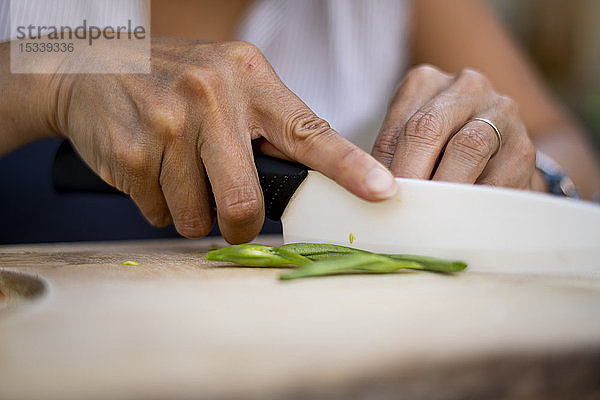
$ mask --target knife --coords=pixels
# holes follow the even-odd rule
[[[378,252],[416,254],[466,260],[471,271],[582,275],[600,277],[600,207],[589,202],[566,199],[546,194],[504,188],[397,178],[399,192],[394,198],[378,203],[367,202],[353,195],[322,174],[299,164],[255,154],[255,162],[264,198],[266,217],[282,221],[284,242],[323,242],[355,247]],[[62,192],[83,192],[120,193],[92,173],[66,140],[57,151],[52,170],[53,187]]]

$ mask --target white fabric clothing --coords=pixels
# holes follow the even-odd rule
[[[374,140],[392,95],[407,64],[407,42],[411,3],[407,0],[264,0],[256,2],[247,15],[240,29],[239,38],[255,44],[265,55],[284,83],[321,117],[327,120],[337,131],[364,148],[369,147]]]

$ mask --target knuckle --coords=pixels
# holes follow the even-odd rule
[[[472,128],[465,128],[454,137],[452,141],[453,147],[460,155],[463,158],[476,163],[479,163],[487,159],[493,152],[495,150],[492,146],[491,142],[486,134],[484,134],[481,130]]]
[[[287,131],[291,133],[294,139],[300,140],[304,140],[312,136],[319,135],[331,130],[331,128],[328,122],[309,111],[301,111],[288,118],[288,124]]]
[[[240,185],[225,192],[223,202],[222,217],[234,224],[243,224],[260,217],[262,213],[262,197],[258,192],[258,191],[249,185]]]
[[[416,84],[422,84],[426,82],[447,80],[451,79],[451,76],[434,66],[430,64],[422,64],[413,67],[408,71],[405,78],[405,82],[413,82]]]
[[[476,70],[470,68],[466,68],[461,70],[457,77],[457,81],[470,88],[476,88],[481,90],[485,90],[491,88],[491,83],[483,74]]]
[[[406,80],[421,79],[422,75],[427,75],[431,73],[433,73],[434,67],[428,64],[424,64],[420,65],[414,66],[409,69],[406,74]]]
[[[185,129],[184,118],[181,118],[177,113],[165,108],[158,108],[150,115],[150,121],[151,129],[161,137],[167,140],[179,140],[184,137]]]
[[[202,102],[210,104],[217,104],[218,95],[223,89],[225,85],[224,79],[218,71],[196,67],[192,67],[187,69],[184,73],[184,80],[189,88],[190,88],[194,97]]]
[[[428,111],[426,112],[418,113],[409,119],[406,125],[406,133],[407,139],[413,141],[429,145],[438,145],[442,140],[442,133],[443,123],[441,117],[436,113]]]
[[[430,76],[434,76],[442,73],[438,68],[430,64],[420,64],[409,69],[406,76],[416,78],[425,76],[426,77]]]
[[[146,150],[141,146],[136,145],[132,146],[118,146],[113,150],[116,163],[121,166],[125,173],[130,178],[139,179],[146,175],[150,166],[149,156]]]
[[[260,50],[253,44],[243,41],[238,41],[229,44],[227,51],[229,57],[235,67],[240,67],[246,70],[252,71],[262,68],[266,63],[266,59]]]
[[[316,146],[320,146],[329,138],[337,134],[330,126],[326,120],[322,119],[310,112],[299,112],[288,119],[288,125],[285,131],[290,132],[291,137],[290,146],[291,155],[296,159],[302,159],[311,153]]]
[[[373,153],[376,157],[379,156],[386,158],[392,158],[395,153],[395,150],[398,142],[398,138],[401,130],[401,128],[397,126],[394,127],[381,132],[376,141],[373,148]]]
[[[508,96],[502,95],[498,95],[497,103],[500,110],[505,113],[512,115],[518,115],[519,113],[519,107],[517,102],[510,97]]]
[[[478,81],[486,79],[480,72],[474,69],[470,68],[463,68],[459,73],[458,78],[461,79],[472,81]]]

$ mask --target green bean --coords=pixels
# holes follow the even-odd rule
[[[415,262],[395,260],[385,257],[385,261],[383,260],[380,262],[359,267],[358,269],[366,271],[370,273],[377,273],[382,274],[395,272],[401,269],[412,269],[423,270],[424,268],[419,264]]]
[[[225,261],[247,266],[262,267],[266,267],[288,265],[301,265],[312,261],[300,255],[279,248],[256,244],[242,244],[211,251],[206,254],[206,259],[214,261]]]
[[[400,261],[413,262],[422,266],[422,268],[414,268],[417,269],[421,269],[429,271],[437,272],[450,273],[463,271],[468,266],[464,261],[459,261],[446,260],[432,257],[415,255],[393,254],[384,254],[388,257]]]
[[[280,249],[284,249],[299,255],[301,255],[315,261],[325,260],[330,258],[348,254],[375,254],[367,251],[338,245],[314,243],[292,243],[280,246]],[[424,256],[399,254],[386,254],[380,253],[378,254],[399,261],[414,263],[412,269],[424,270],[447,273],[460,272],[466,268],[467,264],[461,261],[454,261]]]
[[[280,246],[279,248],[308,258],[314,261],[321,260],[342,255],[353,254],[373,254],[363,250],[342,246],[330,244],[312,243],[291,243]]]
[[[394,260],[384,256],[366,252],[360,253],[348,254],[329,258],[328,260],[309,263],[303,265],[288,272],[281,274],[279,278],[282,280],[288,280],[300,278],[348,273],[358,271],[372,273],[389,273],[397,271],[400,269],[412,268],[416,267],[415,263]]]

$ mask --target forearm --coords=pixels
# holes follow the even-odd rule
[[[46,137],[59,135],[55,121],[59,77],[51,74],[10,74],[10,42],[0,43],[0,93],[3,93],[0,97],[0,156],[28,143]]]

